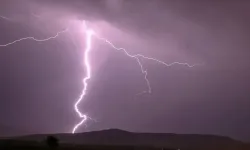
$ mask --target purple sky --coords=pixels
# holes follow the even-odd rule
[[[40,39],[55,35],[59,31],[71,25],[72,32],[60,35],[57,39],[46,42],[23,41],[8,47],[0,47],[0,137],[3,130],[8,134],[18,134],[60,132],[70,132],[72,128],[79,120],[73,109],[73,104],[78,97],[82,88],[81,80],[85,76],[83,65],[84,36],[80,27],[80,21],[84,19],[90,21],[90,25],[103,36],[111,40],[120,47],[127,48],[129,52],[134,54],[139,53],[157,58],[168,63],[175,61],[193,63],[204,63],[204,65],[191,68],[180,66],[166,67],[152,61],[143,60],[143,62],[148,71],[148,77],[151,83],[152,94],[139,96],[135,100],[135,94],[147,88],[144,80],[136,61],[96,39],[92,39],[94,45],[91,55],[91,62],[93,69],[93,76],[89,82],[89,87],[87,95],[80,106],[81,110],[98,121],[88,121],[87,128],[83,127],[78,130],[82,132],[110,128],[118,128],[131,131],[150,132],[166,132],[212,134],[226,135],[237,139],[250,140],[250,96],[249,92],[250,86],[250,51],[249,14],[250,2],[244,1],[232,1],[228,2],[206,1],[200,2],[188,0],[179,1],[125,0],[88,0],[84,1],[76,0],[67,1],[37,0],[2,0],[0,4],[0,16],[9,17],[9,21],[0,17],[0,45],[23,37],[32,36]]]

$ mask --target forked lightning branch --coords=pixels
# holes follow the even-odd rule
[[[140,93],[138,93],[138,95],[146,93],[151,93],[151,88],[150,83],[147,77],[148,72],[147,71],[143,66],[141,62],[141,58],[142,59],[150,60],[165,66],[168,67],[175,65],[183,65],[189,67],[193,67],[200,64],[189,65],[191,64],[179,62],[174,62],[169,64],[163,61],[151,57],[145,56],[141,54],[137,54],[133,55],[129,53],[126,49],[116,47],[112,42],[107,39],[98,36],[98,34],[92,29],[88,28],[88,27],[85,21],[83,21],[82,27],[83,27],[85,31],[84,33],[86,37],[85,45],[86,45],[84,49],[84,58],[85,75],[83,78],[82,82],[83,86],[82,92],[81,92],[79,97],[74,104],[74,109],[81,120],[76,124],[74,126],[71,133],[75,133],[79,127],[85,123],[90,118],[86,114],[82,113],[78,107],[78,106],[84,98],[84,97],[87,93],[88,86],[88,82],[91,78],[91,66],[89,58],[90,51],[92,50],[92,43],[93,37],[106,43],[111,46],[114,50],[122,51],[124,54],[132,59],[134,59],[134,61],[138,63],[138,66],[144,76],[145,81],[147,85],[147,90],[143,91]],[[60,31],[54,36],[53,36],[43,39],[38,39],[34,37],[26,37],[19,39],[13,41],[5,44],[0,44],[0,48],[1,47],[11,46],[13,44],[15,44],[24,40],[31,40],[37,42],[45,42],[56,38],[61,34],[69,31],[69,29],[64,30]],[[1,18],[5,19],[9,19],[8,18],[1,16]]]

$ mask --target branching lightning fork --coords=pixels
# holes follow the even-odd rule
[[[127,56],[136,60],[140,67],[142,73],[146,82],[148,90],[142,92],[137,94],[150,93],[152,92],[151,88],[150,83],[147,77],[148,73],[146,69],[143,66],[140,60],[141,59],[143,59],[155,61],[160,64],[164,65],[168,67],[175,65],[184,65],[188,67],[193,67],[201,64],[197,64],[191,65],[187,63],[175,62],[169,64],[157,59],[145,56],[141,54],[137,54],[133,55],[129,53],[126,49],[122,48],[118,48],[110,41],[104,38],[98,36],[92,29],[88,29],[88,28],[85,21],[84,20],[84,24],[86,36],[86,46],[84,54],[84,64],[86,68],[86,75],[83,79],[82,81],[84,86],[80,95],[74,105],[74,108],[76,112],[81,119],[81,121],[74,126],[71,133],[75,133],[78,128],[88,120],[86,119],[92,119],[85,114],[84,114],[79,110],[78,106],[83,99],[86,94],[88,85],[87,81],[91,78],[91,65],[89,61],[89,52],[91,51],[92,45],[92,37],[94,36],[98,39],[106,43],[116,50],[120,50],[124,52]],[[4,47],[9,46],[18,42],[25,40],[33,40],[37,42],[42,42],[57,38],[60,34],[65,32],[68,31],[68,28],[64,30],[59,32],[54,36],[43,39],[37,39],[33,37],[28,37],[22,38],[6,44],[0,45],[0,47]],[[9,18],[2,16],[0,16],[0,18],[4,19],[9,20]]]
[[[58,33],[54,36],[43,39],[37,39],[33,37],[28,37],[22,38],[6,44],[0,45],[0,47],[5,47],[16,43],[24,40],[33,40],[37,42],[42,42],[57,38],[60,34],[65,32],[69,30],[67,29],[64,30],[57,32]]]
[[[136,59],[136,60],[138,63],[141,69],[141,71],[144,75],[144,77],[148,87],[148,91],[144,91],[140,93],[137,94],[147,93],[151,93],[152,92],[151,90],[150,83],[147,77],[147,70],[143,68],[143,66],[139,58],[140,58],[140,57],[144,59],[156,61],[157,62],[168,67],[178,64],[179,65],[184,65],[188,67],[193,67],[197,65],[200,65],[198,64],[191,65],[187,63],[178,62],[174,62],[169,64],[157,59],[145,56],[141,54],[134,54],[136,55],[129,54],[129,52],[124,48],[119,48],[115,46],[112,42],[104,38],[98,37],[98,35],[96,35],[97,38],[105,42],[110,45],[110,46],[116,50],[120,50],[122,51],[129,57]]]

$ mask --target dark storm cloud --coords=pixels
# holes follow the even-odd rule
[[[248,68],[248,50],[250,46],[248,41],[249,37],[249,18],[248,11],[250,4],[248,1],[243,1],[239,2],[233,1],[228,2],[208,1],[201,1],[199,2],[191,0],[183,1],[153,1],[147,0],[143,1],[121,0],[115,1],[111,0],[85,1],[74,0],[72,1],[44,1],[41,2],[48,7],[57,8],[74,11],[80,18],[92,20],[104,20],[109,22],[114,26],[131,34],[139,34],[139,37],[143,38],[147,37],[163,39],[174,38],[182,51],[186,55],[196,56],[197,61],[204,61],[210,66],[221,68],[233,69],[240,68]]]
[[[3,15],[18,18],[28,15],[32,12],[39,14],[46,13],[50,14],[58,13],[62,16],[72,15],[79,19],[85,19],[95,22],[103,20],[134,38],[134,42],[118,36],[119,43],[133,50],[137,47],[149,47],[147,53],[142,48],[137,51],[168,61],[182,60],[194,63],[204,62],[203,66],[190,69],[180,66],[167,68],[152,62],[144,61],[149,73],[149,77],[153,91],[152,95],[145,95],[134,99],[135,93],[145,87],[143,78],[134,62],[120,53],[115,53],[107,46],[101,44],[101,48],[105,52],[112,52],[93,78],[86,100],[81,106],[82,110],[99,121],[91,124],[87,130],[115,127],[135,131],[157,132],[204,133],[228,135],[240,139],[249,140],[250,132],[248,128],[250,124],[249,100],[250,96],[248,91],[250,83],[249,60],[249,13],[250,3],[246,1],[231,1],[227,2],[209,1],[197,1],[185,0],[181,1],[117,0],[89,0],[85,1],[75,0],[47,0],[39,1],[28,0],[24,1],[6,1],[4,6],[0,4]],[[1,99],[1,118],[6,118],[0,124],[9,124],[12,128],[14,124],[18,124],[17,128],[25,129],[29,132],[67,132],[78,119],[72,109],[73,100],[76,99],[81,89],[81,78],[83,74],[80,56],[72,53],[69,58],[68,49],[75,49],[69,45],[66,36],[57,41],[42,44],[25,42],[8,48],[1,48],[1,86],[2,90]],[[1,36],[1,43],[27,35],[41,35],[34,30],[31,31],[23,24],[33,22],[33,18],[27,22],[27,16],[23,22],[21,18],[16,24],[1,20],[1,29],[6,36]],[[51,15],[52,20],[59,16]],[[18,118],[14,112],[18,112]]]

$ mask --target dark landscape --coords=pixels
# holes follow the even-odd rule
[[[108,130],[104,130],[73,134],[54,134],[49,136],[56,137],[59,141],[59,145],[57,149],[75,149],[98,150],[107,149],[111,150],[115,149],[120,150],[127,150],[134,149],[149,150],[166,149],[173,150],[177,149],[186,150],[250,150],[250,144],[235,140],[228,137],[211,135],[185,134],[161,133],[139,133],[129,132],[117,129],[110,129]],[[48,135],[44,134],[37,135],[30,135],[18,137],[8,138],[2,139],[0,143],[0,148],[3,149],[19,150],[24,149],[47,149],[49,148],[46,143],[45,140]]]

